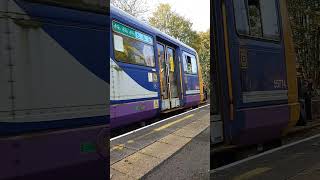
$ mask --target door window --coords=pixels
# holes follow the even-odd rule
[[[170,86],[171,98],[177,98],[178,96],[177,77],[176,79],[175,67],[174,63],[175,61],[174,50],[171,48],[167,48],[167,58],[169,65],[169,70],[170,68],[169,72]]]
[[[159,66],[160,70],[161,86],[161,91],[162,99],[168,99],[168,91],[167,74],[167,67],[165,59],[165,53],[164,46],[160,44],[157,44],[158,54]]]
[[[278,22],[278,12],[276,6],[276,0],[234,0],[234,9],[236,25],[237,30],[239,34],[252,36],[257,38],[277,40],[280,38],[280,34]]]

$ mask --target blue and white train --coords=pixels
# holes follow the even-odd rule
[[[194,49],[158,30],[140,21],[128,14],[116,8],[111,6],[110,14],[111,18],[110,45],[110,101],[111,105],[110,110],[111,128],[117,128],[135,122],[144,121],[155,117],[162,113],[184,108],[197,106],[204,100],[203,89],[203,84],[201,74],[201,70],[197,53]]]
[[[109,56],[108,32],[109,24],[108,7],[106,1],[94,0],[79,0],[75,1],[55,0],[0,0],[0,7],[0,150],[0,179],[33,179],[108,179],[109,164],[108,155],[108,114],[109,64],[107,60]]]

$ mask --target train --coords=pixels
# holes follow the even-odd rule
[[[211,2],[211,35],[212,39],[211,60],[212,67],[211,72],[212,89],[211,94],[211,143],[213,147],[220,146],[241,147],[260,144],[261,145],[274,142],[281,145],[281,138],[287,134],[299,121],[300,113],[300,105],[298,97],[297,75],[296,68],[296,56],[293,41],[292,32],[289,20],[286,0],[241,0],[237,1],[227,0],[215,0]]]
[[[141,21],[121,10],[111,5],[110,12],[111,29],[110,34],[110,111],[110,123],[112,129],[120,128],[135,123],[145,121],[156,118],[162,114],[174,111],[197,106],[205,101],[202,75],[200,62],[196,51],[192,48],[176,39]]]
[[[22,179],[27,180],[48,179],[109,179],[109,128],[110,118],[108,109],[109,105],[109,64],[106,60],[109,56],[108,34],[110,25],[108,12],[109,6],[106,1],[94,0],[87,1],[83,0],[72,1],[56,0],[0,0],[0,7],[0,143],[0,179]]]

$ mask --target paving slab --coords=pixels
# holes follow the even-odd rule
[[[176,153],[190,142],[195,137],[209,127],[210,122],[209,115],[209,107],[206,107],[183,115],[155,126],[151,126],[145,129],[141,132],[134,133],[125,137],[121,137],[112,142],[110,155],[111,163],[111,171],[112,179],[119,179],[128,177],[136,179],[140,179],[150,172]]]
[[[141,153],[137,152],[118,162],[112,165],[111,168],[117,170],[117,172],[120,172],[136,179],[139,179],[155,167],[161,162],[161,160],[155,157]],[[114,174],[110,173],[113,175],[117,176],[117,174],[115,170]]]
[[[296,179],[320,179],[320,175],[319,171],[320,167],[320,135],[316,135],[303,141],[297,142],[295,144],[289,145],[284,146],[284,148],[280,148],[267,152],[263,156],[259,155],[246,160],[243,160],[242,163],[236,163],[233,165],[228,165],[224,167],[219,168],[215,170],[211,171],[211,179],[218,180],[230,179],[239,180],[243,179],[252,180],[267,180],[271,179],[273,180]]]

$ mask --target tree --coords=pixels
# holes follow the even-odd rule
[[[288,4],[289,10],[290,20],[293,32],[293,36],[298,60],[298,63],[302,70],[304,75],[303,79],[312,79],[316,88],[320,88],[320,4],[319,0],[288,0]]]
[[[209,30],[206,32],[202,32],[196,33],[198,32],[192,30],[192,23],[187,19],[173,11],[172,10],[170,4],[160,4],[152,15],[149,19],[149,24],[157,28],[161,31],[173,37],[194,48],[198,52],[199,60],[201,65],[204,84],[207,92],[210,92],[210,50],[210,35]]]
[[[147,13],[149,10],[148,5],[148,1],[146,0],[111,0],[111,4],[128,13],[137,18],[143,18],[143,15]]]
[[[149,19],[149,24],[157,28],[161,31],[181,41],[190,46],[192,46],[195,41],[197,37],[196,31],[192,31],[192,23],[187,19],[181,16],[172,10],[170,5],[168,4],[159,4],[159,5],[156,10]]]
[[[207,92],[210,92],[210,32],[209,30],[205,32],[199,32],[197,35],[197,40],[198,46],[196,47],[195,48],[198,53],[198,55],[202,70],[202,74],[205,88],[206,88]]]

